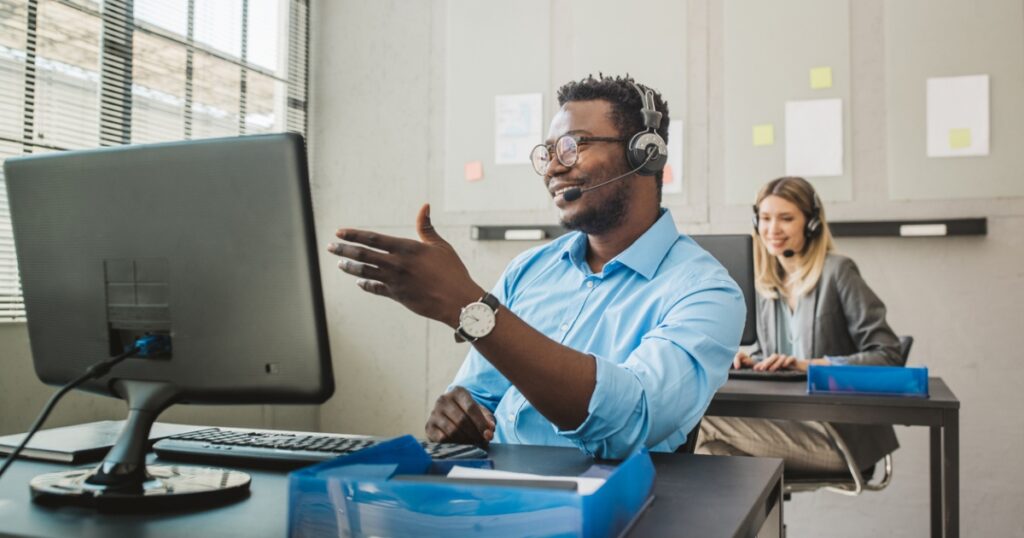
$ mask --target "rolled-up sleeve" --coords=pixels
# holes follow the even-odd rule
[[[596,355],[596,385],[588,407],[589,415],[577,429],[557,431],[587,453],[606,458],[622,458],[639,447],[673,449],[685,442],[686,434],[697,424],[718,388],[725,383],[730,365],[738,347],[745,318],[745,306],[742,294],[733,281],[705,280],[692,287],[689,292],[669,307],[659,324],[641,338],[640,343],[623,363],[617,364]]]

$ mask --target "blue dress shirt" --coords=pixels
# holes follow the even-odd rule
[[[669,211],[664,209],[658,221],[622,253],[606,263],[601,273],[593,273],[586,262],[587,236],[576,231],[515,257],[491,292],[504,306],[537,330],[564,345],[596,358],[596,384],[584,422],[574,430],[560,430],[539,412],[512,384],[475,349],[471,350],[448,390],[461,385],[496,416],[495,442],[579,447],[585,454],[618,459],[643,446],[655,451],[672,451],[685,442],[687,433],[697,424],[718,387],[725,383],[728,369],[737,350],[746,315],[742,293],[724,268],[692,240],[678,232]]]

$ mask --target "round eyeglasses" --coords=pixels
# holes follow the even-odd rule
[[[531,162],[536,173],[543,176],[550,165],[552,153],[561,165],[571,168],[578,161],[580,145],[596,142],[624,142],[626,138],[583,136],[567,134],[560,137],[551,145],[540,144],[534,147],[530,155]]]

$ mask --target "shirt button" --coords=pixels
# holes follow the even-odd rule
[[[511,412],[508,415],[508,421],[513,422],[514,422],[515,418],[515,413]]]
[[[593,288],[594,286],[594,282],[592,281],[587,281],[586,286],[589,288]]]
[[[565,324],[561,326],[561,331],[564,332],[568,331],[569,327],[567,324]]]

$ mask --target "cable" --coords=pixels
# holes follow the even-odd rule
[[[56,404],[66,393],[91,379],[103,377],[116,365],[134,354],[144,357],[169,349],[169,342],[164,335],[147,335],[140,338],[126,351],[116,356],[94,364],[88,368],[85,373],[60,388],[57,392],[52,395],[18,447],[7,456],[6,460],[0,470],[0,478],[17,458],[37,431],[42,425]]]

